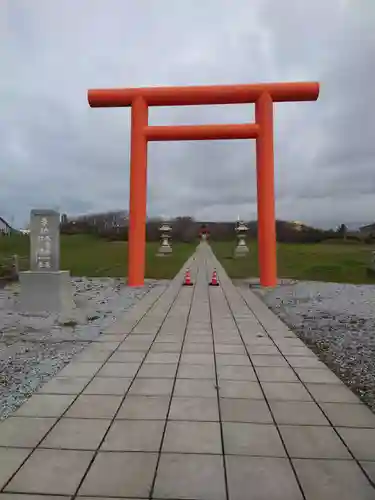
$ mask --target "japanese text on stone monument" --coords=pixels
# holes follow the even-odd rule
[[[51,269],[51,238],[49,230],[49,226],[47,217],[42,217],[40,221],[40,229],[38,237],[37,261],[37,265],[38,269]]]

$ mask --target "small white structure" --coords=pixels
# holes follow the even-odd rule
[[[64,313],[70,313],[75,306],[72,291],[70,273],[59,269],[60,255],[60,216],[58,212],[51,210],[32,210],[30,226],[30,271],[19,272],[20,288],[19,307],[20,311],[31,313],[43,313],[47,312]]]
[[[238,243],[237,244],[234,255],[237,259],[237,257],[242,257],[246,256],[249,252],[249,248],[247,246],[246,241],[246,237],[248,229],[248,228],[244,222],[245,221],[238,220],[235,230],[237,234]]]
[[[166,256],[171,254],[172,252],[172,248],[170,244],[172,228],[168,223],[164,222],[159,228],[159,231],[161,235],[161,244],[158,250],[157,256]]]

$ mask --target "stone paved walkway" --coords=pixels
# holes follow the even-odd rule
[[[369,479],[375,480],[375,417],[250,290],[237,291],[206,244],[202,244],[189,262],[195,287],[182,287],[183,268],[167,289],[156,287],[109,330],[97,339],[0,426],[0,500],[95,497],[99,498],[219,500],[375,500],[375,490]],[[222,286],[213,288],[207,285],[215,266]]]

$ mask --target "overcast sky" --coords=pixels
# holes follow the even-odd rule
[[[318,102],[275,104],[275,162],[277,218],[297,220],[321,226],[330,226],[341,222],[366,224],[375,218],[375,0],[38,0],[1,0],[0,7],[0,216],[23,226],[28,219],[30,209],[51,207],[70,214],[128,208],[129,186],[129,110],[122,108],[90,109],[87,102],[87,88],[169,85],[220,84],[310,80],[321,82],[321,93]],[[205,220],[256,218],[255,141],[194,141],[149,144],[148,197],[148,214],[170,216],[188,214]],[[254,119],[253,105],[233,106],[156,108],[150,111],[150,124],[242,123]]]

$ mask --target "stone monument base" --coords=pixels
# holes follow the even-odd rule
[[[71,279],[69,271],[44,272],[27,271],[19,273],[20,291],[18,309],[23,312],[38,313],[46,312],[51,313],[69,313],[76,307],[73,299]]]
[[[249,248],[247,246],[243,245],[239,246],[238,246],[235,248],[234,255],[235,258],[241,257],[245,257],[249,252]]]
[[[171,255],[172,251],[172,247],[170,246],[161,246],[158,251],[157,256],[167,256]]]

